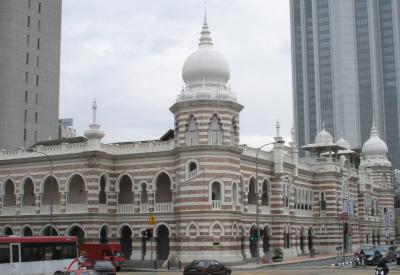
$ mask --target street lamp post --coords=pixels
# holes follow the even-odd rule
[[[256,244],[256,249],[257,265],[260,261],[259,252],[259,240],[260,236],[259,219],[259,190],[258,171],[258,157],[260,152],[265,146],[279,143],[283,143],[283,140],[278,140],[274,142],[270,142],[265,144],[260,147],[257,148],[256,157],[256,169],[255,173],[256,181],[256,214],[257,240],[255,244]]]

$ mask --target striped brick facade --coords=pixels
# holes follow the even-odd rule
[[[199,101],[189,103],[177,103],[170,108],[175,117],[175,139],[167,141],[153,141],[119,145],[115,144],[109,145],[101,144],[98,150],[91,150],[89,146],[90,141],[77,144],[37,147],[37,151],[45,152],[51,159],[55,186],[54,197],[60,196],[59,204],[52,206],[60,212],[53,212],[54,231],[61,235],[81,235],[83,242],[97,242],[104,237],[111,242],[122,242],[132,250],[131,259],[150,259],[152,245],[154,258],[176,257],[185,263],[196,258],[216,258],[226,262],[239,261],[255,256],[249,238],[256,227],[254,192],[256,187],[256,149],[239,145],[239,134],[231,139],[232,120],[238,124],[241,105],[230,102]],[[314,158],[303,163],[296,158],[296,148],[275,144],[272,152],[263,151],[258,155],[259,209],[259,226],[267,232],[259,241],[260,255],[270,256],[273,247],[282,247],[287,258],[309,253],[309,247],[319,252],[334,252],[336,247],[343,245],[343,224],[337,215],[343,211],[343,198],[350,198],[354,204],[353,212],[348,222],[352,232],[347,238],[347,246],[349,251],[365,243],[384,243],[394,238],[393,186],[390,167],[369,167],[367,176],[360,177],[353,164],[341,162],[327,157],[324,162]],[[48,158],[28,150],[21,150],[14,152],[0,152],[1,211],[0,233],[5,234],[25,235],[30,229],[34,235],[49,234],[50,215],[42,205],[50,175]],[[219,117],[223,131],[222,144],[210,144],[208,132],[211,117],[215,114]],[[198,124],[199,137],[197,145],[187,146],[187,124],[192,114]],[[28,182],[33,182],[32,213],[26,214],[23,201],[28,201]],[[142,230],[153,228],[154,243],[143,240]],[[372,198],[376,201],[374,213],[365,210]],[[154,226],[147,225],[150,213],[154,214],[156,222]],[[384,225],[384,212],[385,207],[390,218],[388,227]],[[325,202],[324,208],[321,201],[322,195]]]

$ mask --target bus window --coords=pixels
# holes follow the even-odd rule
[[[19,251],[19,245],[17,244],[12,244],[12,252],[13,260],[12,258],[13,263],[15,263],[20,262]]]
[[[9,244],[0,244],[0,263],[10,263],[10,251]]]

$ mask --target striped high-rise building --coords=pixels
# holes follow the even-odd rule
[[[0,149],[9,149],[17,147],[29,147],[38,141],[58,138],[59,92],[60,66],[61,22],[61,0],[9,0],[0,2]]]
[[[380,134],[389,146],[389,157],[394,167],[400,168],[400,35],[400,2],[396,0],[291,0],[292,57],[294,108],[294,116],[297,133],[297,140],[300,146],[311,142],[323,124],[338,139],[342,133],[349,141],[353,149],[360,149],[362,144],[369,138],[369,130],[374,119]]]
[[[226,59],[214,49],[207,21],[202,28],[199,47],[185,62],[182,73],[185,86],[170,109],[174,117],[173,122],[174,128],[158,140],[105,144],[100,141],[105,135],[96,120],[97,104],[93,103],[93,120],[83,137],[76,137],[66,141],[48,141],[38,144],[33,148],[14,151],[0,151],[0,234],[5,235],[77,235],[79,242],[95,243],[104,242],[121,242],[126,257],[136,260],[152,259],[188,262],[200,258],[211,258],[229,262],[242,261],[258,255],[271,259],[273,248],[282,248],[285,259],[314,252],[332,253],[341,245],[349,252],[363,244],[389,243],[394,237],[393,184],[391,174],[391,165],[386,156],[387,148],[374,127],[363,148],[364,158],[357,172],[347,141],[342,139],[338,144],[333,143],[332,136],[323,129],[315,139],[319,142],[309,146],[310,150],[317,153],[315,157],[299,162],[297,145],[293,141],[287,146],[277,131],[272,151],[263,151],[240,144],[240,113],[243,107],[228,86],[230,71]],[[343,221],[337,218],[343,212],[349,213],[349,220]],[[152,230],[154,239],[150,242],[145,236],[148,229]],[[338,150],[340,157],[322,153]],[[261,233],[257,243],[257,225]],[[155,218],[149,225],[150,215]]]

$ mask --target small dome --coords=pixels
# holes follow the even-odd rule
[[[191,54],[185,61],[182,72],[182,77],[187,86],[198,85],[205,85],[209,84],[214,85],[225,85],[229,81],[230,75],[230,71],[228,63],[224,56],[223,56],[213,48],[213,45],[206,19],[205,19],[201,33],[200,41],[198,50]]]
[[[339,138],[336,142],[336,145],[343,147],[349,150],[351,149],[351,147],[348,141],[344,139],[342,133],[340,138],[340,140]]]
[[[377,130],[375,126],[372,126],[371,131],[370,138],[363,144],[362,148],[362,152],[364,156],[364,157],[368,158],[369,157],[386,157],[386,156],[388,152],[388,148],[386,144],[383,140],[379,138],[379,135]]]
[[[315,138],[315,143],[318,144],[328,144],[333,143],[333,138],[331,134],[324,129],[324,125],[323,123],[323,128],[321,132],[319,132]]]

